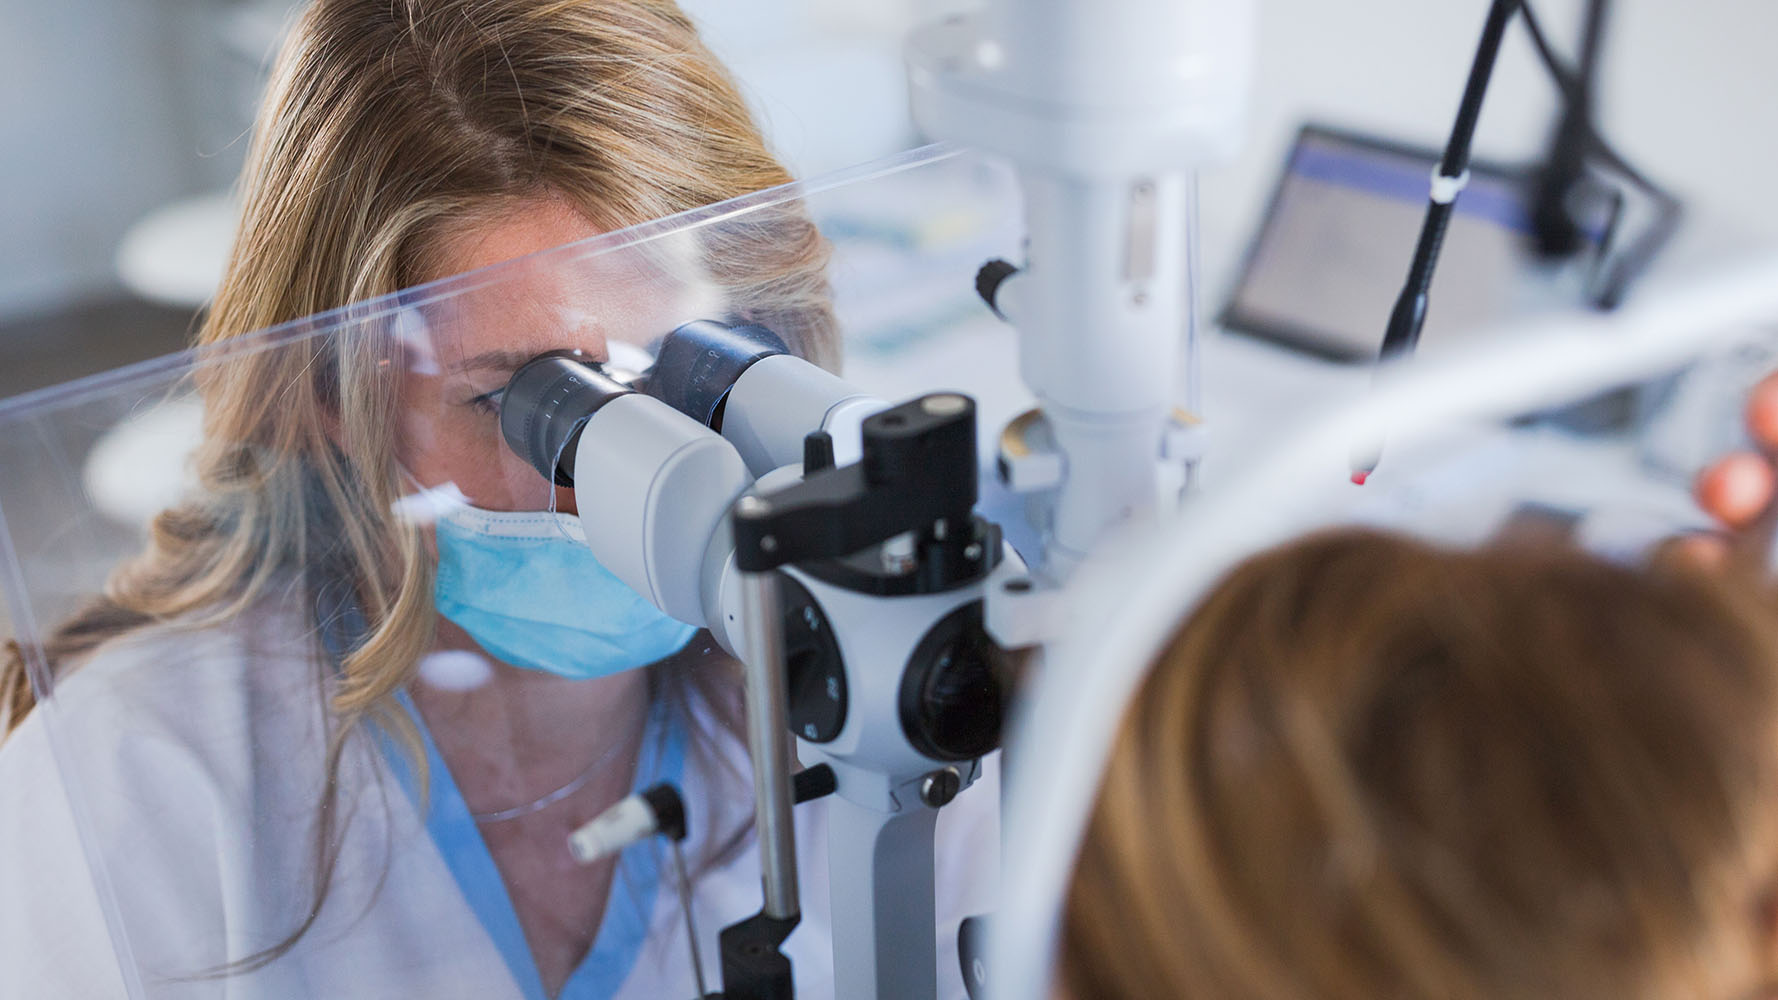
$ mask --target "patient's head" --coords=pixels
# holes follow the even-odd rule
[[[1751,596],[1691,573],[1616,568],[1568,550],[1447,551],[1376,533],[1316,536],[1250,560],[1224,581],[1167,646],[1124,718],[1066,904],[1061,980],[1075,1000],[1170,996],[1195,1000],[1652,997],[1756,998],[1773,982],[1771,873],[1778,864],[1778,638]]]

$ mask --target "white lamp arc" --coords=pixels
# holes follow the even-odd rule
[[[1067,595],[1079,624],[1052,647],[1015,720],[1007,752],[1006,849],[1002,899],[989,938],[992,1000],[1041,1000],[1048,997],[1060,912],[1086,820],[1119,722],[1129,699],[1176,626],[1218,580],[1245,556],[1341,519],[1342,509],[1326,505],[1326,492],[1303,488],[1308,469],[1337,475],[1353,443],[1388,434],[1390,449],[1405,447],[1461,422],[1512,416],[1583,398],[1591,392],[1654,377],[1716,348],[1749,338],[1751,322],[1778,317],[1778,259],[1773,257],[1603,318],[1597,314],[1565,316],[1485,339],[1490,348],[1402,364],[1382,373],[1370,397],[1308,424],[1306,432],[1221,486],[1194,498],[1160,534],[1110,550],[1084,568]]]

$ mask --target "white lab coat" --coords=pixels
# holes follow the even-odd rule
[[[288,953],[255,969],[205,975],[283,940],[307,914],[314,889],[314,840],[327,723],[313,637],[293,610],[254,612],[225,627],[196,630],[158,627],[110,643],[65,679],[0,748],[0,998],[302,999],[522,1000],[522,993],[371,737],[350,740],[340,762],[341,815],[347,817],[335,877],[317,920]],[[939,885],[941,998],[963,997],[954,944],[958,919],[991,909],[996,871],[995,784],[989,777],[940,814]],[[826,1000],[833,992],[822,807],[819,802],[797,808],[803,921],[788,943],[801,999]],[[695,994],[680,908],[669,881],[655,897],[648,933],[616,1000],[673,1000]],[[696,881],[695,913],[710,987],[718,989],[716,932],[759,908],[758,850],[750,844],[734,861]],[[693,756],[687,759],[682,792],[692,811],[715,801],[746,810],[750,791],[724,778],[714,790]],[[695,832],[687,856],[700,854]]]

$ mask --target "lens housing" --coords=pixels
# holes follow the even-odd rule
[[[790,352],[782,339],[765,327],[756,325],[732,325],[702,319],[681,325],[660,342],[656,362],[647,379],[645,392],[720,433],[728,393],[742,373],[762,358]]]
[[[575,452],[581,430],[594,413],[610,401],[633,391],[606,373],[581,351],[557,351],[543,354],[523,364],[510,379],[501,399],[500,423],[502,435],[509,447],[553,484],[573,487]]]

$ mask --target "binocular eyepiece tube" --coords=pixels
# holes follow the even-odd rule
[[[738,452],[716,432],[660,400],[624,384],[623,376],[576,352],[556,352],[531,359],[512,376],[500,404],[501,433],[508,445],[551,483],[574,489],[574,502],[590,549],[606,569],[671,617],[701,628],[719,622],[721,558],[732,548],[727,519],[731,505],[754,481]]]
[[[519,368],[509,381],[501,400],[500,421],[502,435],[510,448],[557,486],[573,487],[578,437],[593,414],[615,399],[634,391],[602,370],[581,351],[557,351],[540,355]]]
[[[742,375],[758,361],[775,356],[791,357],[785,342],[770,330],[756,325],[731,325],[700,319],[678,327],[660,341],[654,366],[633,387],[578,350],[543,353],[520,368],[510,379],[501,403],[501,432],[510,448],[557,486],[573,487],[578,435],[591,415],[620,395],[641,391],[720,434],[730,393]],[[799,361],[800,367],[818,373],[814,366]]]

